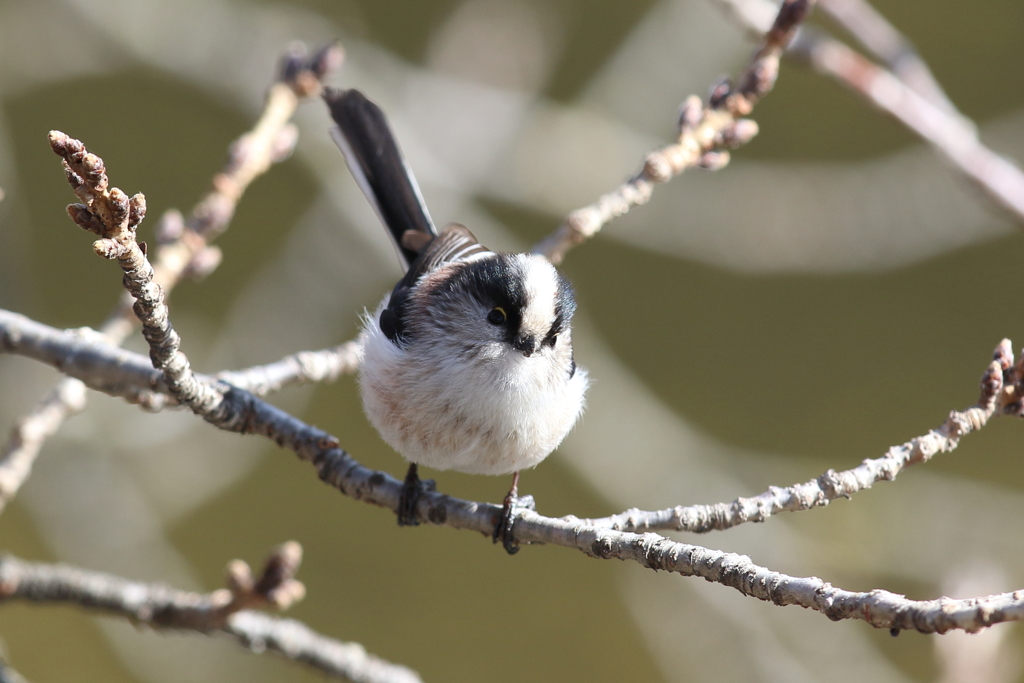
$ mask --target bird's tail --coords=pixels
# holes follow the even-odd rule
[[[327,87],[324,97],[336,126],[330,130],[332,137],[341,150],[354,177],[393,239],[401,255],[406,271],[416,258],[419,251],[437,235],[414,176],[406,164],[383,111],[356,89],[343,90]]]

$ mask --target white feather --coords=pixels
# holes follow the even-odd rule
[[[463,322],[453,321],[454,332],[415,342],[415,352],[395,346],[380,330],[379,317],[388,302],[387,296],[372,317],[366,317],[362,334],[364,353],[360,384],[366,414],[388,444],[410,461],[440,470],[453,470],[474,474],[503,475],[537,465],[558,446],[582,414],[588,381],[586,371],[579,367],[570,375],[573,364],[569,329],[560,336],[554,348],[544,347],[528,358],[501,340],[477,344],[486,314],[476,301],[467,301]],[[554,296],[557,286],[553,266],[541,260],[550,273],[532,263],[527,268],[528,291],[538,298],[530,316],[548,315],[544,324],[549,327],[554,315]],[[473,345],[472,354],[463,350]]]

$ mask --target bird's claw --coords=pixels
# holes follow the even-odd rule
[[[532,495],[517,497],[510,493],[504,500],[501,515],[492,534],[493,543],[501,542],[507,553],[511,555],[516,553],[520,548],[513,535],[513,528],[516,520],[522,510],[536,510],[534,499]]]
[[[416,466],[412,465],[407,474],[402,487],[397,515],[398,526],[415,526],[419,524],[416,508],[421,495],[426,492],[432,492],[436,490],[436,484],[433,479],[423,480],[419,478]]]

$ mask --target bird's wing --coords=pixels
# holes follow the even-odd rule
[[[424,275],[448,263],[463,261],[476,256],[484,256],[494,254],[478,242],[474,235],[463,225],[452,223],[443,230],[441,234],[425,245],[405,275],[395,286],[387,306],[381,313],[379,323],[382,331],[394,343],[400,345],[406,323],[406,303],[418,280]]]
[[[492,252],[481,244],[468,228],[460,224],[452,223],[447,225],[440,235],[418,250],[420,254],[411,266],[405,278],[411,285],[422,275],[431,271],[446,263],[461,261],[480,254],[491,254]],[[416,237],[409,236],[408,232],[403,242],[409,242]]]

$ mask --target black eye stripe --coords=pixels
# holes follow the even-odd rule
[[[556,313],[555,320],[545,337],[542,343],[542,345],[553,347],[556,343],[558,334],[564,329],[565,324],[564,315],[560,313]]]
[[[458,264],[444,280],[432,284],[429,295],[431,309],[436,307],[438,315],[443,310],[463,306],[468,296],[486,309],[485,318],[489,323],[504,328],[506,342],[511,342],[519,331],[522,321],[522,312],[528,301],[516,255],[504,254],[495,254],[471,262]],[[500,323],[491,320],[491,313],[498,308],[503,310],[506,319]]]
[[[553,347],[557,341],[557,336],[568,327],[576,307],[574,293],[570,284],[564,277],[559,274],[554,306],[554,320],[542,344]]]
[[[514,254],[493,254],[473,261],[455,264],[443,279],[435,279],[420,293],[428,300],[427,307],[432,310],[431,319],[445,318],[442,311],[459,309],[464,310],[467,298],[474,300],[483,307],[482,318],[485,322],[504,328],[506,340],[511,343],[518,334],[525,332],[536,334],[536,330],[522,330],[523,314],[529,305],[538,306],[544,303],[529,301],[525,278],[528,273],[538,274],[521,262],[522,257]],[[573,290],[567,280],[559,274],[554,274],[557,279],[553,304],[553,320],[541,342],[543,346],[554,347],[560,334],[567,330],[576,307]],[[492,320],[495,309],[503,309],[505,319],[502,323]]]

